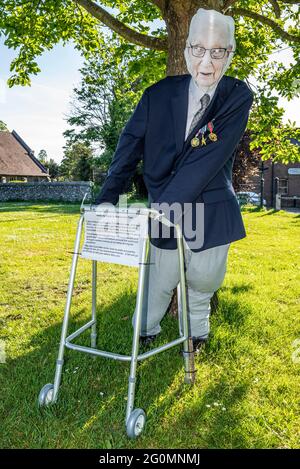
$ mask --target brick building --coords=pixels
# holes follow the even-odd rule
[[[275,203],[275,196],[276,190],[282,197],[282,208],[295,207],[300,208],[300,163],[288,163],[290,164],[274,163],[271,159],[260,162],[260,166],[255,176],[252,177],[251,182],[251,190],[259,194],[261,191],[261,173],[262,175],[261,167],[265,170],[263,171],[264,179],[264,199],[266,199],[267,207],[272,207]],[[293,144],[300,146],[300,142],[298,140],[291,138]]]

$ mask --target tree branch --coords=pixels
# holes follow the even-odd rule
[[[100,21],[127,40],[132,43],[152,49],[157,50],[167,51],[167,39],[150,36],[139,33],[130,28],[115,18],[109,13],[100,6],[91,0],[76,0],[76,3],[82,6],[87,12]]]
[[[271,5],[272,3],[273,8],[276,18],[280,18],[281,14],[280,8],[277,2],[277,0],[270,0]]]
[[[228,0],[226,1],[225,1],[223,6],[222,9],[223,12],[227,12],[226,11],[229,7],[235,3],[236,3],[237,0]]]
[[[274,21],[262,15],[252,11],[242,8],[233,8],[227,13],[232,16],[237,15],[251,18],[257,21],[267,25],[273,29],[282,39],[297,43],[300,43],[300,36],[295,36],[290,34],[283,29]]]
[[[153,0],[150,2],[154,4],[163,12],[165,10],[165,6],[166,0]]]

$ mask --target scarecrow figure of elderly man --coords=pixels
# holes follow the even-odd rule
[[[189,74],[165,77],[147,88],[122,132],[104,185],[95,200],[96,204],[109,203],[116,205],[128,179],[132,176],[139,161],[143,159],[143,175],[149,196],[149,207],[161,210],[172,223],[180,223],[183,232],[189,325],[189,334],[196,352],[209,338],[210,301],[215,291],[222,285],[225,275],[229,248],[232,242],[244,238],[246,234],[239,207],[232,184],[232,169],[236,148],[246,128],[253,99],[253,93],[244,81],[225,75],[235,51],[234,20],[214,10],[207,10],[200,8],[192,18],[184,54]],[[160,323],[169,306],[174,288],[178,285],[180,276],[178,263],[177,240],[172,227],[168,236],[164,235],[161,224],[157,221],[157,226],[150,227],[150,260],[145,281],[144,299],[140,340],[143,345],[153,341],[161,331]]]

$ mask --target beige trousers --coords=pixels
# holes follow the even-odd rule
[[[186,270],[187,302],[189,325],[189,335],[206,338],[209,333],[210,300],[214,293],[222,284],[226,273],[227,259],[230,243],[198,252],[192,252],[184,241],[184,249]],[[174,288],[178,285],[180,278],[178,258],[178,249],[172,250],[161,249],[150,243],[150,262],[146,270],[142,314],[141,336],[159,334],[161,330],[160,322],[164,316],[169,306]],[[132,325],[134,325],[136,309],[132,319]]]

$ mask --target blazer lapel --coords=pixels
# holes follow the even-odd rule
[[[186,126],[188,110],[189,90],[189,86],[191,78],[191,75],[186,75],[186,79],[182,81],[181,85],[178,90],[178,94],[171,98],[172,106],[173,122],[175,133],[176,145],[176,149],[179,155],[190,145],[190,141],[198,129],[202,127],[204,123],[212,119],[222,100],[222,91],[226,77],[227,76],[223,76],[218,85],[212,98],[201,119],[188,135],[186,141],[185,138]]]
[[[218,97],[219,97],[220,85],[221,81],[220,81],[216,89],[212,99],[209,104],[200,120],[194,127],[188,135],[184,143],[184,149],[185,149],[191,146],[190,140],[193,138],[197,131],[199,129],[213,118],[214,113],[215,114],[219,100]]]
[[[171,102],[173,118],[174,132],[175,130],[176,147],[177,153],[181,153],[183,147],[185,135],[186,121],[187,120],[188,104],[189,82],[190,84],[191,75],[186,75],[186,79],[182,80],[180,83],[177,94],[171,98]]]

